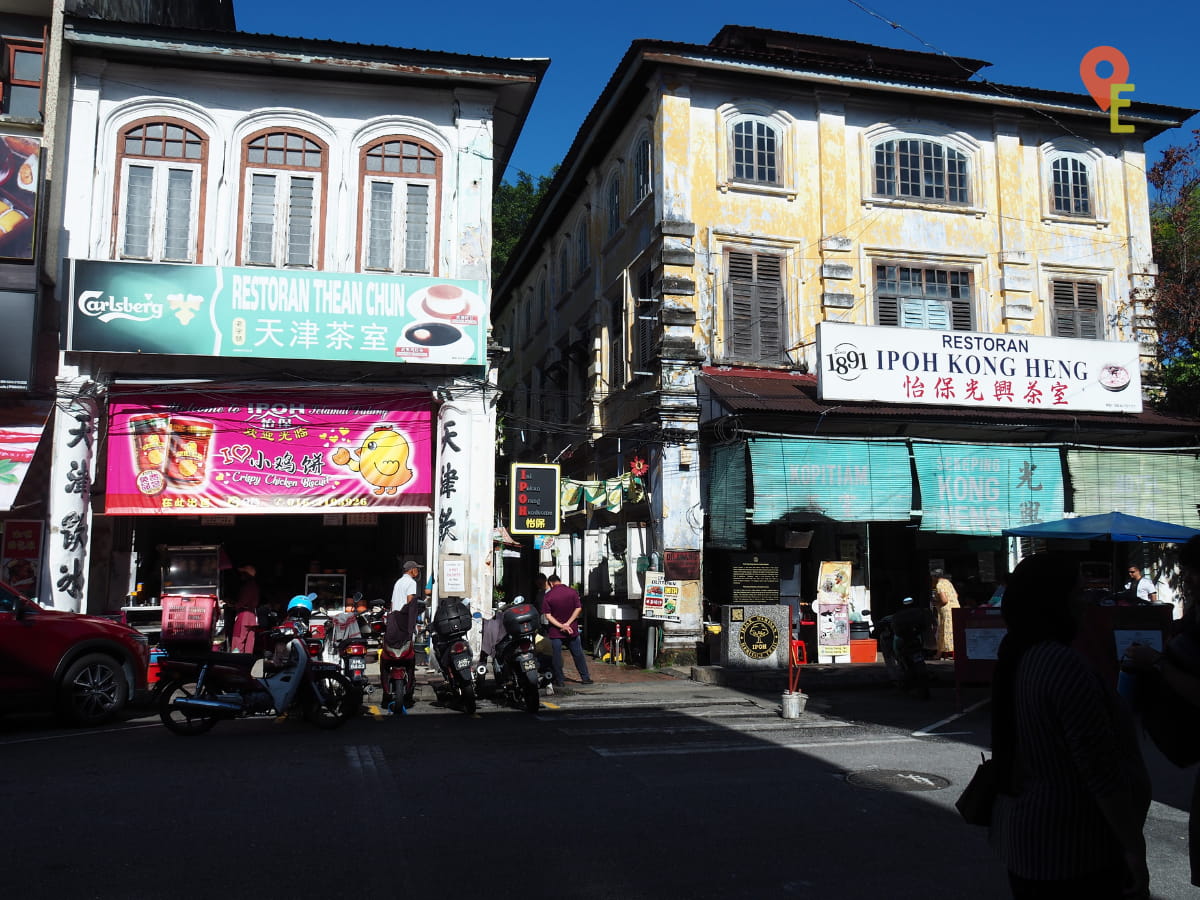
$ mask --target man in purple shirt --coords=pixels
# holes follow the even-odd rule
[[[561,687],[564,683],[562,664],[562,648],[565,641],[575,662],[582,684],[593,684],[582,647],[578,619],[582,612],[580,595],[573,589],[563,584],[556,573],[551,573],[547,579],[549,587],[543,598],[542,611],[546,618],[553,654],[552,660],[554,685]]]

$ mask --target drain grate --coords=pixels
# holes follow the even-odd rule
[[[933,774],[902,770],[873,769],[851,773],[846,776],[846,782],[857,786],[874,790],[902,791],[913,792],[941,790],[951,785],[948,779]]]

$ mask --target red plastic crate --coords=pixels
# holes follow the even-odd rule
[[[217,595],[170,596],[162,596],[162,641],[196,641],[207,642],[211,639],[217,608]]]

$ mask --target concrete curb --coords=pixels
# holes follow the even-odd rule
[[[809,693],[813,690],[872,689],[891,687],[891,682],[886,667],[880,663],[853,663],[837,665],[806,665],[800,668],[799,685],[802,692]],[[788,689],[788,674],[786,669],[738,668],[714,666],[692,666],[687,677],[696,682],[753,691],[782,693]],[[928,661],[927,666],[932,684],[954,683],[953,661]]]

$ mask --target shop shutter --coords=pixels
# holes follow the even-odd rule
[[[1062,519],[1064,507],[1064,485],[1060,450],[1056,447],[1021,447],[984,444],[947,444],[914,442],[913,452],[921,495],[921,530],[943,533],[998,536],[1004,528]]]
[[[764,524],[782,521],[910,521],[913,489],[907,444],[902,441],[843,441],[796,438],[760,438],[751,440],[753,524]]]
[[[1196,452],[1138,452],[1114,450],[1073,450],[1067,452],[1067,463],[1074,492],[1074,510],[1077,515],[1091,515],[1115,511],[1200,529],[1200,460]]]
[[[733,445],[717,447],[712,450],[709,487],[708,536],[708,546],[725,549],[746,549],[746,450],[744,441]]]

